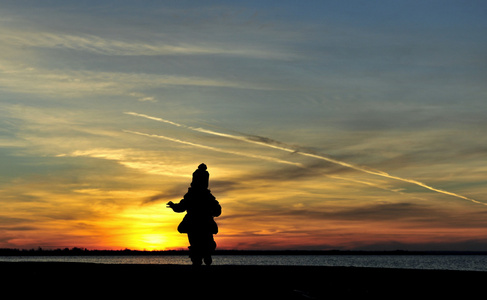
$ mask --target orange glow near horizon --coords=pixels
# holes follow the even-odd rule
[[[390,249],[396,243],[407,245],[454,243],[462,243],[471,240],[482,240],[485,232],[482,227],[474,228],[453,228],[441,219],[443,214],[457,207],[462,208],[466,203],[451,202],[443,204],[443,208],[424,212],[415,204],[378,202],[372,206],[367,203],[367,197],[374,199],[375,195],[363,196],[362,202],[344,203],[333,201],[317,201],[303,193],[301,188],[311,190],[319,184],[309,181],[299,189],[282,183],[270,186],[263,182],[253,182],[251,190],[244,187],[241,193],[220,192],[217,187],[212,191],[222,205],[223,212],[221,217],[215,219],[221,230],[215,237],[219,249],[345,249],[366,248],[373,244]],[[12,248],[81,248],[105,250],[173,250],[188,249],[187,235],[177,233],[177,227],[185,213],[175,213],[166,207],[166,200],[178,201],[186,191],[186,186],[183,182],[180,194],[175,193],[172,199],[166,198],[156,191],[145,191],[140,193],[104,192],[97,190],[77,192],[71,203],[93,203],[94,197],[100,203],[90,208],[97,213],[75,221],[47,219],[35,230],[25,230],[6,246]],[[325,188],[330,193],[335,193],[352,186],[349,182],[331,179]],[[475,206],[464,212],[457,211],[456,221],[463,219],[481,223],[482,219],[475,220]],[[130,201],[121,200],[124,206],[114,206],[105,199],[111,199],[114,195],[120,199],[127,196]],[[41,193],[39,194],[55,203],[61,203],[62,199],[54,200],[56,195]],[[218,174],[229,175],[223,170],[219,170],[210,182],[218,182]],[[71,204],[65,202],[56,209],[71,209]],[[155,194],[163,198],[149,202]],[[421,225],[429,217],[431,226]],[[392,214],[397,214],[401,219],[395,218]],[[184,178],[177,181],[186,182]]]

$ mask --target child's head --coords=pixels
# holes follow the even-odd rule
[[[199,165],[197,170],[193,173],[191,185],[192,188],[207,189],[209,184],[209,173],[205,170],[207,170],[207,166],[203,163]]]

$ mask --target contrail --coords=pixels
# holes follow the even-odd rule
[[[416,185],[432,191],[470,201],[477,204],[486,205],[487,207],[487,203],[481,202],[471,198],[455,193],[432,187],[422,182],[416,180],[399,177],[383,171],[370,169],[345,162],[321,155],[315,154],[308,151],[304,151],[300,148],[288,145],[284,143],[263,137],[247,135],[244,136],[240,135],[235,135],[218,132],[201,128],[197,128],[180,124],[164,119],[136,113],[132,112],[126,112],[126,114],[132,115],[158,121],[200,132],[213,135],[251,143],[284,151],[322,160],[345,167],[369,174],[383,177]]]
[[[125,112],[125,114],[142,117],[149,119],[166,123],[179,127],[188,127],[181,124],[176,123],[171,121],[156,117],[149,116],[144,114],[140,114],[133,112]]]
[[[219,148],[190,142],[160,135],[150,134],[133,131],[127,130],[123,130],[124,132],[154,138],[163,139],[174,142],[189,145],[195,147],[201,148],[218,152],[237,155],[242,156],[259,159],[275,162],[279,163],[292,165],[304,168],[304,167],[301,163],[297,163],[279,159],[274,157],[264,156],[251,154],[235,151],[224,150]]]

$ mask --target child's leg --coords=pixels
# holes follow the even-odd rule
[[[201,242],[201,237],[196,233],[188,233],[188,239],[190,244],[189,248],[190,252],[190,257],[193,264],[194,265],[201,265],[203,256],[202,257]]]
[[[216,244],[213,237],[213,234],[209,233],[206,233],[204,236],[205,242],[204,246],[205,248],[203,256],[205,264],[207,265],[211,265],[212,263],[212,258],[211,256],[214,251],[216,248]]]

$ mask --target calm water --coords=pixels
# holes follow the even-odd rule
[[[487,255],[368,255],[222,255],[220,256],[214,256],[214,265],[283,265],[306,266],[334,266],[388,268],[417,269],[458,270],[483,271],[487,273]],[[76,262],[110,264],[176,264],[187,265],[191,263],[187,256],[163,256],[149,255],[151,256],[0,256],[0,261],[14,262],[25,261],[60,262]]]

